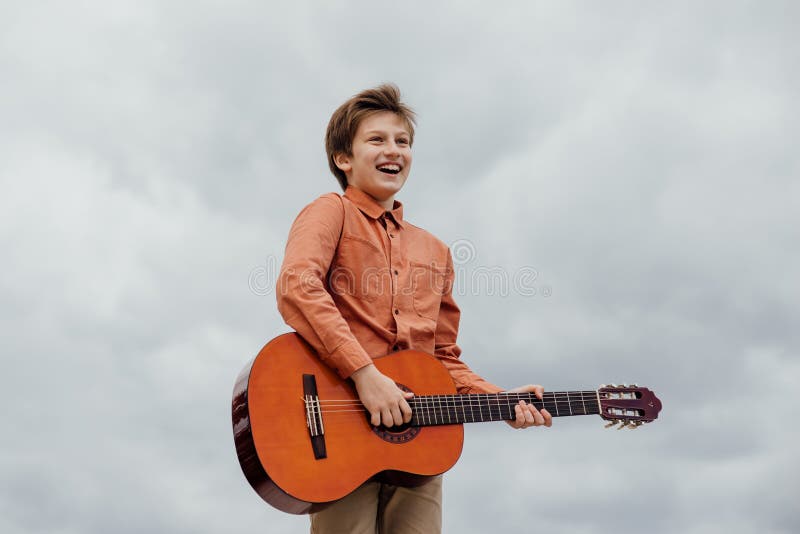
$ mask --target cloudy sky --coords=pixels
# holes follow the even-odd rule
[[[3,437],[0,443],[0,530],[4,533],[136,533],[305,532],[308,519],[274,511],[248,487],[236,460],[230,426],[230,393],[238,371],[268,339],[287,330],[275,309],[274,278],[291,221],[304,204],[337,187],[327,168],[321,139],[331,111],[350,95],[384,81],[396,82],[419,115],[413,172],[401,196],[407,218],[458,248],[463,356],[479,373],[506,387],[536,381],[551,389],[591,389],[604,382],[637,382],[655,389],[665,405],[658,422],[635,431],[603,430],[600,418],[558,419],[552,429],[518,432],[498,423],[468,427],[463,457],[445,479],[445,532],[482,533],[529,529],[541,532],[784,533],[800,531],[800,469],[795,391],[800,387],[800,251],[799,69],[798,6],[793,2],[413,2],[401,4],[237,1],[0,2],[0,211]],[[511,282],[506,290],[479,275],[500,272]]]

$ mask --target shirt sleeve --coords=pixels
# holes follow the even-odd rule
[[[452,257],[448,249],[446,274],[435,337],[435,356],[440,360],[450,373],[455,383],[458,392],[462,394],[475,393],[494,393],[503,391],[503,389],[487,381],[475,373],[460,359],[461,349],[456,343],[460,319],[460,310],[452,296],[453,286],[455,276],[453,266]]]
[[[343,378],[348,377],[356,370],[373,362],[355,338],[327,290],[326,278],[338,244],[344,217],[342,202],[335,193],[322,196],[304,208],[293,223],[288,238],[284,259],[277,282],[276,293],[278,309],[285,322],[313,347],[322,361],[331,367]]]

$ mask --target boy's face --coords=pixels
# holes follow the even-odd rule
[[[398,115],[389,111],[383,111],[368,116],[360,123],[352,143],[352,155],[339,154],[335,158],[336,165],[345,173],[349,184],[363,191],[372,197],[387,210],[393,207],[394,196],[403,186],[409,174],[412,160],[410,136],[404,120]]]

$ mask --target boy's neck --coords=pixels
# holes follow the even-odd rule
[[[353,185],[348,186],[358,190],[370,198],[379,205],[385,209],[383,210],[389,211],[393,210],[394,206],[394,195],[385,200],[381,200],[376,198],[365,191]]]
[[[394,205],[394,196],[393,196],[388,199],[384,201],[381,201],[377,199],[372,198],[387,211],[391,211],[393,209]]]

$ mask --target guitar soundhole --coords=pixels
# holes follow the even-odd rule
[[[413,439],[419,434],[420,426],[413,426],[407,422],[405,424],[398,426],[387,427],[383,425],[372,427],[374,433],[384,440],[390,443],[395,443],[399,444],[406,443]],[[404,391],[412,392],[407,386],[397,383],[398,387]],[[367,418],[369,421],[369,415],[367,412]]]

